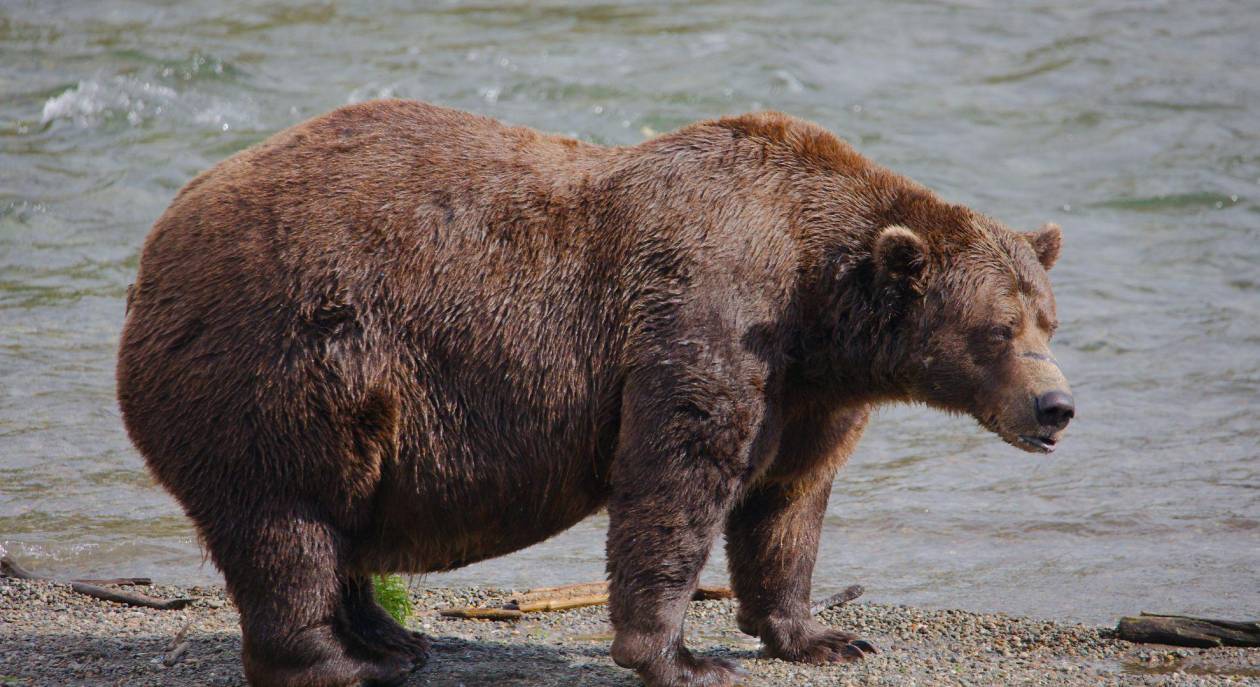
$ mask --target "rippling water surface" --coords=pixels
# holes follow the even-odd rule
[[[819,121],[883,163],[1019,228],[1054,219],[1066,229],[1065,253],[1053,273],[1062,322],[1056,350],[1078,394],[1079,416],[1065,444],[1050,458],[1016,452],[962,420],[911,407],[885,410],[834,487],[815,584],[817,595],[860,581],[875,600],[1017,612],[1101,622],[1142,609],[1231,616],[1260,616],[1260,40],[1260,9],[1251,3],[1200,2],[1021,3],[1017,12],[998,2],[562,4],[536,3],[0,1],[0,545],[38,569],[56,573],[144,574],[180,582],[214,579],[175,503],[153,484],[124,434],[113,396],[113,368],[125,297],[144,235],[179,187],[200,170],[288,125],[345,103],[382,96],[416,97],[606,144],[627,144],[700,118],[769,107]],[[523,586],[601,576],[604,518],[598,515],[545,545],[433,579]],[[722,579],[720,558],[706,574]]]

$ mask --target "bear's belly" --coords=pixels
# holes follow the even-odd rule
[[[607,499],[604,493],[568,491],[562,499],[541,503],[538,494],[486,495],[486,505],[499,508],[491,514],[480,508],[464,511],[421,506],[398,507],[380,517],[372,526],[379,532],[358,547],[359,566],[374,572],[399,572],[422,573],[449,570],[514,552],[545,540],[569,528],[601,508]]]
[[[534,545],[570,528],[602,507],[606,498],[592,494],[577,495],[570,493],[563,504],[551,504],[551,508],[540,509],[535,507],[531,516],[519,517],[511,514],[512,509],[521,512],[526,508],[512,508],[518,504],[506,503],[502,516],[475,522],[467,522],[465,527],[451,533],[450,537],[439,537],[423,564],[423,572],[433,572],[458,568],[480,561],[508,554]],[[459,521],[458,517],[447,522]]]
[[[564,445],[542,451],[518,453],[489,460],[461,451],[439,458],[424,456],[402,461],[403,468],[412,468],[406,479],[386,480],[370,529],[374,535],[361,541],[357,549],[360,566],[373,572],[386,571],[421,573],[453,569],[520,550],[564,531],[601,508],[608,498],[607,457],[594,446]]]

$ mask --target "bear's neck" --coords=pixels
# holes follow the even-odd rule
[[[843,405],[869,405],[906,400],[906,392],[898,380],[903,354],[895,336],[898,314],[882,310],[879,296],[865,267],[855,266],[834,275],[829,282],[833,291],[814,299],[818,306],[804,310],[796,349],[791,357],[798,369],[788,377],[803,385],[801,389]]]
[[[849,202],[833,205],[820,212],[817,205],[808,212],[815,217],[828,217],[828,221],[810,223],[800,237],[803,269],[798,287],[801,318],[797,349],[792,353],[799,369],[793,377],[809,387],[812,392],[842,404],[874,404],[907,400],[908,396],[898,377],[904,363],[904,350],[895,333],[903,313],[898,297],[878,282],[871,253],[875,240],[882,228],[902,222],[906,203],[939,202],[927,191],[910,182],[903,186],[890,187],[885,179],[875,188],[856,180],[845,192]],[[833,187],[821,204],[831,205],[829,198],[838,197]]]

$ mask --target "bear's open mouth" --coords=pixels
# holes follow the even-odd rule
[[[1020,442],[1040,452],[1049,453],[1054,451],[1057,441],[1052,437],[1046,436],[1020,435],[1018,438]]]

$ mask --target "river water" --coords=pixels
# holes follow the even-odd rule
[[[1022,229],[1053,219],[1065,227],[1065,253],[1053,273],[1062,323],[1056,350],[1077,394],[1078,417],[1058,453],[1047,457],[1017,452],[963,420],[912,407],[883,410],[851,463],[835,482],[814,588],[819,595],[861,582],[872,600],[1011,612],[1095,622],[1142,610],[1228,616],[1260,616],[1260,40],[1260,6],[1236,2],[1029,2],[1015,12],[999,1],[848,3],[677,2],[670,4],[255,2],[0,0],[0,546],[38,570],[61,574],[136,574],[189,583],[216,579],[173,500],[153,484],[123,432],[113,393],[113,366],[125,299],[143,237],[179,187],[200,170],[288,125],[348,102],[383,96],[419,98],[605,144],[634,144],[648,134],[719,114],[774,108],[819,121],[874,159]],[[598,515],[542,545],[428,581],[526,586],[600,577],[605,519]],[[723,580],[720,554],[705,577]]]

